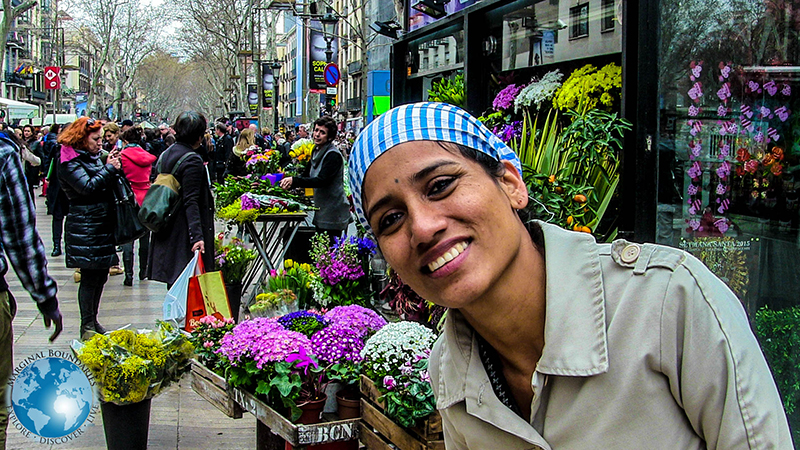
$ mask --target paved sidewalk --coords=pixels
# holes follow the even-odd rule
[[[247,412],[241,420],[229,419],[200,397],[191,388],[189,374],[153,399],[150,421],[149,449],[255,449],[255,437],[256,419]],[[64,318],[64,331],[54,344],[48,343],[49,331],[44,328],[42,318],[27,292],[22,288],[13,271],[9,271],[7,279],[20,307],[14,321],[14,356],[15,364],[34,353],[51,349],[69,352],[69,343],[78,338],[79,310],[77,303],[78,284],[73,282],[73,270],[65,268],[64,255],[52,259],[51,218],[45,214],[44,198],[37,196],[37,227],[47,249],[50,273],[58,283],[60,308]],[[110,330],[130,324],[135,328],[152,328],[161,315],[161,307],[166,289],[163,283],[135,280],[132,288],[123,286],[123,275],[109,277],[102,297],[98,321]],[[8,431],[7,449],[106,449],[101,415],[97,414],[97,422],[89,425],[84,435],[66,444],[45,445],[25,437],[10,425]]]

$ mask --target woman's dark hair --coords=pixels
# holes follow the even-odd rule
[[[178,115],[172,128],[175,130],[175,137],[176,141],[193,146],[205,133],[207,126],[206,118],[202,114],[195,111],[185,111]]]
[[[168,134],[164,139],[164,143],[167,148],[176,142],[176,138],[174,135],[170,134]]]
[[[49,128],[49,133],[57,134],[60,130],[60,125],[56,123],[53,123]]]
[[[24,125],[22,129],[23,133],[26,128],[30,130],[32,137],[35,133],[35,131],[33,126],[31,125]]]
[[[157,129],[153,128],[149,128],[144,130],[144,134],[145,140],[149,142],[155,140],[157,137]]]
[[[142,141],[142,128],[139,126],[135,126],[129,128],[122,133],[121,138],[124,141],[130,144],[134,144],[141,145]]]
[[[464,145],[455,143],[440,141],[436,141],[439,146],[446,150],[451,152],[455,149],[464,157],[472,160],[478,163],[484,170],[487,174],[494,178],[499,178],[505,173],[505,166],[497,159],[482,152]]]
[[[326,128],[328,132],[327,135],[329,141],[335,140],[338,130],[337,125],[334,119],[329,116],[323,116],[318,119],[314,122],[314,126],[321,126]]]

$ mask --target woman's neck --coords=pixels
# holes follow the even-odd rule
[[[495,287],[486,294],[480,301],[461,310],[466,320],[500,355],[508,369],[527,373],[532,372],[541,355],[545,343],[544,332],[546,305],[546,280],[545,259],[526,233],[521,243],[519,255],[501,278],[495,282]]]

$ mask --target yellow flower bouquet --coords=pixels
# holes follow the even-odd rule
[[[125,328],[102,334],[96,334],[86,342],[73,341],[71,348],[76,356],[92,373],[97,381],[101,401],[122,405],[136,403],[154,396],[161,392],[170,382],[178,380],[188,367],[189,360],[194,352],[193,346],[175,325],[165,322],[159,322],[157,331],[145,330],[135,331]]]

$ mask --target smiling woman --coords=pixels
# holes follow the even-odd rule
[[[351,184],[358,220],[374,234],[384,257],[410,287],[431,302],[451,308],[430,360],[431,381],[442,417],[447,448],[645,448],[693,449],[747,447],[791,448],[788,426],[775,385],[739,301],[704,265],[688,254],[668,247],[619,241],[597,245],[593,237],[536,221],[522,221],[517,213],[527,205],[528,195],[517,156],[473,117],[457,107],[436,103],[420,103],[395,107],[371,123],[356,140],[350,159]]]

